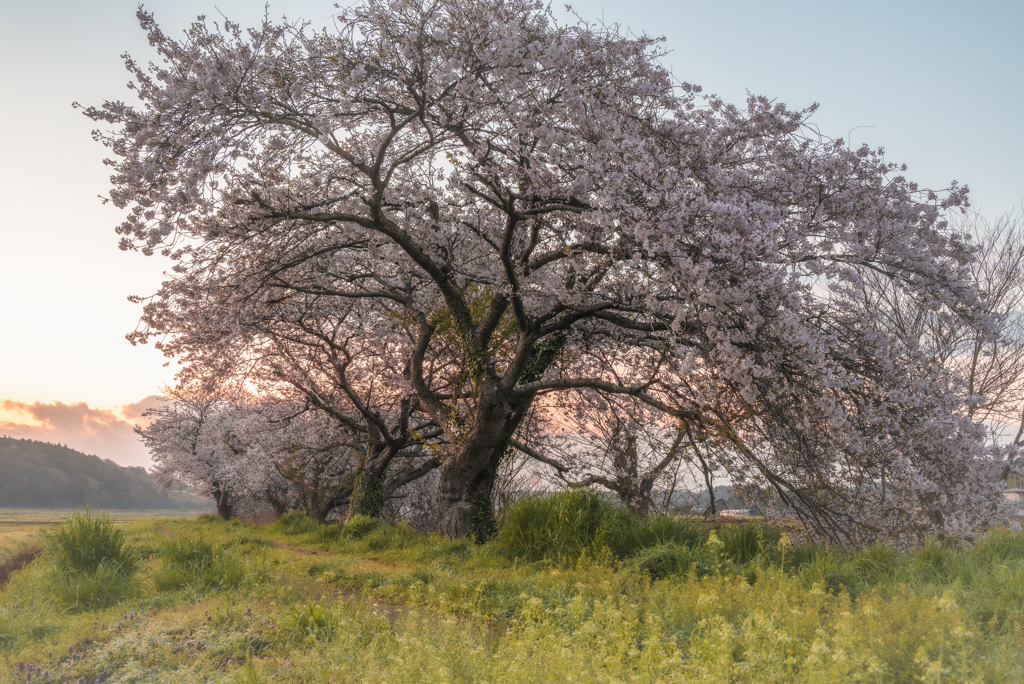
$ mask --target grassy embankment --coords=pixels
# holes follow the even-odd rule
[[[0,677],[3,681],[130,682],[800,682],[1024,681],[1024,535],[996,530],[972,548],[957,549],[934,542],[907,556],[883,545],[855,553],[791,544],[781,532],[751,525],[717,529],[666,519],[639,522],[591,500],[570,497],[520,506],[497,541],[483,546],[433,537],[363,519],[324,528],[294,514],[269,527],[215,520],[140,520],[121,524],[125,537],[104,532],[110,555],[129,559],[94,572],[78,556],[48,552],[15,576],[0,597]],[[83,537],[81,524],[64,536],[64,550]]]

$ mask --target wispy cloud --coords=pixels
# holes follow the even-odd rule
[[[11,436],[65,444],[73,449],[110,459],[122,465],[150,466],[149,455],[133,431],[134,424],[141,422],[143,411],[160,403],[161,397],[149,396],[137,402],[128,404],[116,410],[94,408],[83,402],[67,404],[57,401],[50,403],[37,402],[29,403],[4,398],[0,403],[7,419],[0,419],[0,434]]]

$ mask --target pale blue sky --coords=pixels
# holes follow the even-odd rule
[[[572,4],[580,16],[628,25],[633,31],[666,36],[667,63],[678,77],[738,103],[748,90],[797,107],[821,103],[814,121],[829,137],[851,137],[854,145],[885,146],[889,160],[909,164],[907,175],[924,186],[942,188],[954,179],[971,186],[974,207],[990,217],[1020,207],[1024,192],[1024,132],[1020,123],[1024,109],[1024,2],[983,1],[971,3],[902,1],[820,2],[585,1]],[[76,100],[90,104],[126,95],[127,76],[119,56],[124,50],[145,61],[152,52],[135,21],[133,1],[100,2],[57,0],[46,3],[0,0],[0,131],[0,288],[3,304],[0,333],[0,398],[29,403],[80,402],[108,409],[138,401],[173,379],[173,371],[154,350],[133,348],[122,337],[135,326],[139,310],[125,301],[127,295],[153,292],[166,263],[117,251],[113,229],[119,213],[96,198],[107,191],[103,149],[88,137],[93,124],[69,106]],[[159,0],[146,4],[170,35],[178,33],[200,12],[214,18],[219,10],[242,24],[255,24],[263,15],[261,2]],[[270,13],[326,25],[334,11],[332,2],[294,0],[270,3]],[[27,414],[0,410],[0,433],[6,421],[27,420]]]

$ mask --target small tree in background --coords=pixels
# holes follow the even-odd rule
[[[871,274],[863,280],[863,302],[865,315],[899,340],[907,349],[949,369],[954,380],[950,390],[960,393],[964,410],[971,419],[985,422],[992,431],[995,442],[1004,442],[1007,429],[1012,434],[1005,462],[1000,471],[1000,479],[1005,482],[1015,466],[1016,449],[1024,446],[1024,222],[1019,214],[1006,214],[992,222],[976,214],[965,213],[954,224],[976,247],[976,254],[969,266],[969,278],[980,290],[984,325],[975,324],[946,307],[935,307],[898,289],[890,280],[879,274]]]

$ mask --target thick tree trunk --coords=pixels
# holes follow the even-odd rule
[[[386,500],[385,487],[389,466],[405,444],[405,440],[392,442],[389,446],[373,450],[363,458],[357,466],[354,476],[347,516],[362,515],[378,518],[382,517]]]
[[[648,475],[625,482],[619,492],[620,500],[635,514],[645,518],[650,512],[652,505],[652,496],[654,479]]]
[[[492,499],[495,477],[500,456],[493,451],[489,454],[478,451],[474,453],[463,452],[442,462],[438,492],[438,524],[441,534],[454,538],[471,536],[478,542],[487,541],[496,531],[497,525],[493,510]]]
[[[384,487],[387,471],[387,465],[380,469],[371,464],[367,464],[356,476],[353,489],[350,497],[347,517],[361,515],[378,518],[383,516],[383,512],[385,500],[384,493]]]
[[[487,401],[482,397],[478,409],[477,420],[460,450],[444,459],[441,464],[438,493],[438,521],[441,534],[453,538],[472,536],[479,542],[485,541],[495,533],[497,527],[492,504],[492,495],[498,467],[508,448],[508,441],[522,416],[502,401]]]
[[[213,494],[216,503],[218,514],[225,520],[230,520],[233,516],[233,509],[230,497],[227,491],[221,489],[219,483],[213,483]]]
[[[533,401],[533,396],[514,399],[500,391],[501,381],[492,369],[491,374],[480,382],[475,421],[460,449],[441,462],[438,492],[438,524],[440,533],[451,538],[473,536],[478,543],[484,542],[497,531],[492,498],[498,467],[508,451],[511,438],[520,425]],[[563,350],[566,337],[565,333],[557,333],[533,346],[528,360],[519,378],[519,384],[538,380]]]

